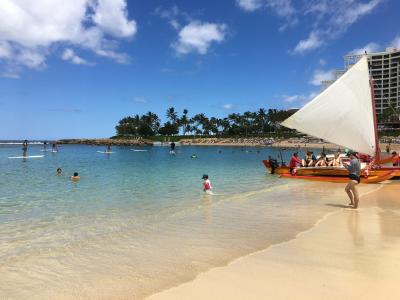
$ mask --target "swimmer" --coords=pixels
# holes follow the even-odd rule
[[[59,168],[57,168],[56,174],[57,176],[61,176],[62,174],[62,170],[59,166]]]
[[[80,176],[79,176],[78,172],[74,172],[73,176],[70,176],[70,178],[72,181],[76,181],[80,180]]]
[[[191,157],[192,158],[197,158],[197,155],[196,154],[192,154]]]
[[[211,192],[212,188],[211,182],[210,181],[208,175],[204,174],[202,177],[203,181],[204,179],[203,186],[203,191],[206,192]]]

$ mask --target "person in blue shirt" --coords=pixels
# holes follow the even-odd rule
[[[356,186],[360,183],[360,173],[361,167],[360,162],[354,152],[350,152],[346,155],[350,158],[350,162],[346,164],[344,163],[344,167],[348,170],[349,174],[349,181],[345,188],[345,190],[350,199],[350,201],[349,205],[353,207],[355,209],[357,209],[359,201],[358,191]]]

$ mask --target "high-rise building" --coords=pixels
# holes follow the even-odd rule
[[[372,53],[367,53],[370,73],[374,81],[374,92],[377,116],[383,114],[389,110],[392,111],[395,116],[391,118],[383,124],[380,124],[388,128],[400,128],[400,118],[399,114],[400,108],[400,49],[388,48],[384,52]],[[332,83],[343,74],[364,55],[344,55],[344,70],[338,70],[334,72],[335,80],[323,81],[320,83],[326,87]]]

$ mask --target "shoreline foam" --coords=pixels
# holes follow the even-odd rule
[[[327,232],[318,233],[321,228],[332,222],[336,218],[342,219],[345,214],[368,214],[375,214],[376,207],[372,206],[360,210],[342,209],[328,213],[321,218],[309,229],[298,233],[294,239],[269,246],[265,249],[240,257],[221,267],[216,267],[197,275],[195,279],[152,295],[148,299],[198,299],[228,299],[264,299],[270,297],[277,299],[289,299],[293,298],[300,299],[320,299],[324,297],[331,299],[346,298],[355,299],[348,296],[354,284],[361,284],[362,276],[352,270],[342,270],[343,276],[360,279],[359,283],[335,280],[334,285],[339,288],[331,296],[326,293],[330,292],[328,285],[324,288],[325,282],[321,285],[321,277],[308,278],[313,285],[307,288],[292,280],[297,277],[292,273],[287,273],[288,269],[298,267],[299,263],[295,258],[293,263],[287,263],[294,258],[284,254],[296,251],[297,246],[309,247],[303,240],[315,239],[314,235],[323,235]],[[363,290],[353,293],[355,298],[373,299],[383,291],[382,286],[387,286],[385,282],[380,282],[379,288],[367,296]],[[376,201],[377,191],[384,186],[380,185],[377,189],[363,193],[361,200],[361,205],[366,196],[372,194]],[[310,266],[302,265],[298,271],[308,273]],[[326,274],[333,276],[335,272],[331,265]],[[311,247],[311,251],[317,258],[321,253]],[[274,280],[275,285],[268,285],[264,279]],[[319,286],[316,292],[311,291],[315,283]],[[285,287],[298,286],[290,292]],[[274,279],[277,274],[281,276],[280,281]],[[399,274],[395,274],[395,282],[400,278]],[[318,269],[319,265],[314,265],[314,269]],[[397,248],[400,249],[400,244],[396,244]],[[390,294],[385,297],[390,299]],[[350,252],[348,256],[354,256]],[[328,225],[328,230],[332,230]]]

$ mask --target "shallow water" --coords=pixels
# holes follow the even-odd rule
[[[276,150],[269,148],[205,147],[177,147],[177,155],[171,156],[167,147],[114,147],[111,155],[97,153],[105,147],[61,145],[59,153],[40,152],[41,146],[30,146],[29,155],[45,154],[45,158],[29,159],[7,159],[21,154],[20,146],[3,144],[0,148],[0,170],[3,176],[0,185],[0,298],[130,298],[140,298],[191,279],[212,267],[224,265],[233,259],[295,237],[297,233],[310,227],[324,214],[337,208],[333,206],[340,199],[346,200],[342,184],[326,184],[280,179],[267,173],[261,161],[269,155],[277,156]],[[213,185],[215,195],[204,194],[201,189],[201,175],[208,174]],[[76,170],[82,178],[79,182],[72,182],[67,179]],[[63,169],[63,176],[54,175],[58,166]],[[135,152],[130,149],[144,149],[148,151]],[[197,159],[189,158],[195,152]]]

